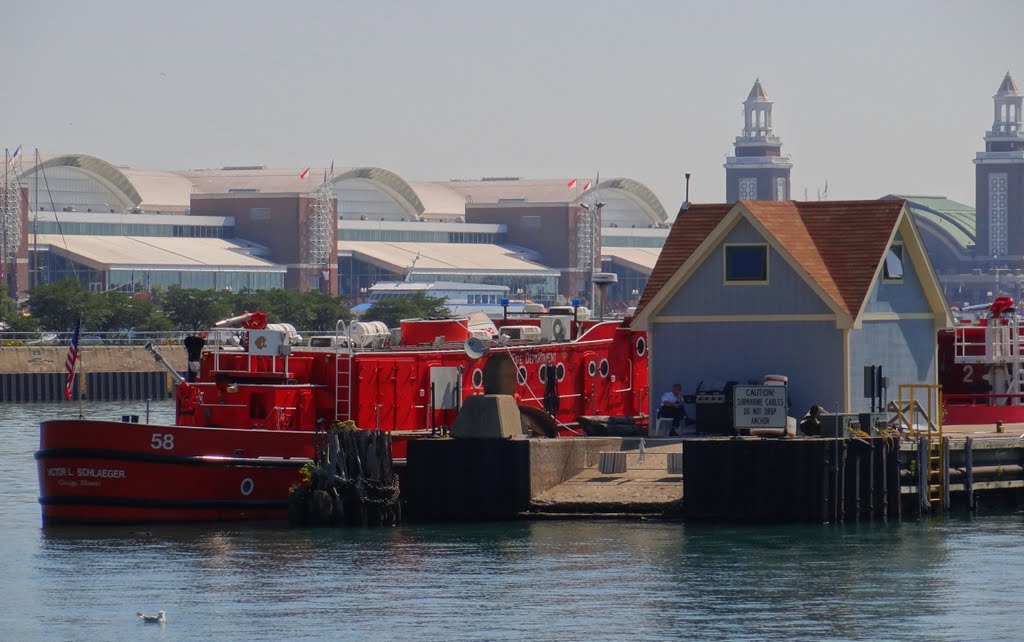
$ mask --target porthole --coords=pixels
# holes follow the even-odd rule
[[[547,366],[543,364],[538,368],[538,378],[540,383],[545,384],[547,380]]]
[[[517,379],[519,384],[522,385],[526,384],[527,380],[527,371],[524,366],[520,366],[517,371]]]
[[[483,374],[482,369],[478,368],[473,371],[471,380],[473,388],[478,388],[482,387],[483,381]]]
[[[591,361],[588,366],[588,374],[592,377],[596,375],[597,370],[597,366],[595,362]]]
[[[564,364],[560,362],[556,366],[556,373],[557,381],[560,382],[564,380],[566,370]]]
[[[247,477],[242,481],[240,489],[243,496],[250,496],[254,489],[254,482],[251,478]]]
[[[602,377],[607,377],[609,373],[609,363],[607,359],[603,359],[600,363],[600,373]]]
[[[646,352],[646,342],[645,338],[641,337],[637,339],[636,346],[636,351],[637,355],[642,357]]]

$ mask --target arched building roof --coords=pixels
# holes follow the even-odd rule
[[[890,194],[882,199],[906,200],[909,211],[917,224],[933,264],[938,272],[947,273],[960,271],[963,267],[962,263],[971,258],[976,244],[976,217],[975,208],[952,200],[942,196],[926,196],[894,195]]]
[[[44,184],[40,182],[40,209],[50,209],[46,199],[52,199],[54,209],[75,208],[80,211],[136,211],[173,213],[189,211],[192,194],[226,194],[236,192],[276,193],[310,193],[326,179],[331,182],[339,201],[339,215],[344,219],[456,221],[465,216],[465,204],[530,203],[574,203],[599,198],[605,205],[602,222],[606,226],[637,227],[659,226],[667,221],[665,209],[655,195],[642,183],[629,178],[611,178],[582,193],[575,187],[569,187],[569,179],[523,179],[516,177],[501,177],[466,180],[410,182],[392,171],[378,167],[356,167],[334,168],[333,173],[324,168],[270,168],[260,165],[174,171],[149,171],[118,167],[100,158],[82,154],[72,154],[48,158],[24,172],[29,181],[45,175],[54,172],[53,178],[67,179],[55,191],[64,190],[59,197],[43,196]],[[34,182],[30,191],[30,201],[36,193]],[[84,176],[89,182],[77,181]]]
[[[82,206],[104,211],[115,209],[180,212],[189,210],[192,185],[187,179],[173,172],[135,170],[117,167],[102,159],[85,154],[70,154],[51,157],[29,167],[23,174],[23,179],[29,184],[30,200],[34,206],[37,193],[43,207],[52,199],[54,208]],[[72,190],[61,190],[61,196],[54,199],[50,189],[51,181],[56,188],[61,178],[83,176],[94,182],[99,189],[86,190],[76,193]]]
[[[576,202],[583,201],[584,197],[592,193],[613,194],[623,196],[647,216],[647,224],[658,226],[666,222],[668,217],[666,211],[658,198],[651,190],[641,183],[632,179],[624,178],[614,178],[602,182],[576,199]],[[636,223],[606,206],[603,221],[603,225],[628,226]]]

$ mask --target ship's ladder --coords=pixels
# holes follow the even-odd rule
[[[919,489],[922,505],[934,510],[945,510],[949,479],[947,472],[946,451],[943,432],[943,411],[941,386],[933,384],[900,384],[898,388],[899,400],[897,408],[899,424],[907,426],[909,434],[916,435],[920,446],[918,466],[922,468]]]
[[[352,376],[353,352],[349,328],[343,320],[339,320],[336,325],[334,346],[335,354],[334,362],[335,366],[335,421],[343,421],[352,418]]]

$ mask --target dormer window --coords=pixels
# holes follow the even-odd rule
[[[904,273],[903,262],[903,245],[895,242],[889,249],[886,254],[884,265],[883,280],[897,282],[903,280]]]
[[[768,246],[764,244],[728,244],[724,246],[725,284],[766,284],[768,280]]]

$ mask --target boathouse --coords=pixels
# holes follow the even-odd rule
[[[800,416],[814,403],[832,412],[867,412],[872,404],[865,394],[865,366],[881,366],[887,399],[896,399],[898,383],[937,383],[936,330],[953,324],[949,309],[914,222],[903,200],[794,202],[741,200],[733,204],[692,205],[679,213],[639,303],[632,327],[649,331],[651,412],[655,413],[661,394],[679,381],[685,394],[728,391],[730,383],[762,383],[768,374],[788,376],[790,415]],[[703,400],[716,399],[724,405],[723,395],[704,395]]]

